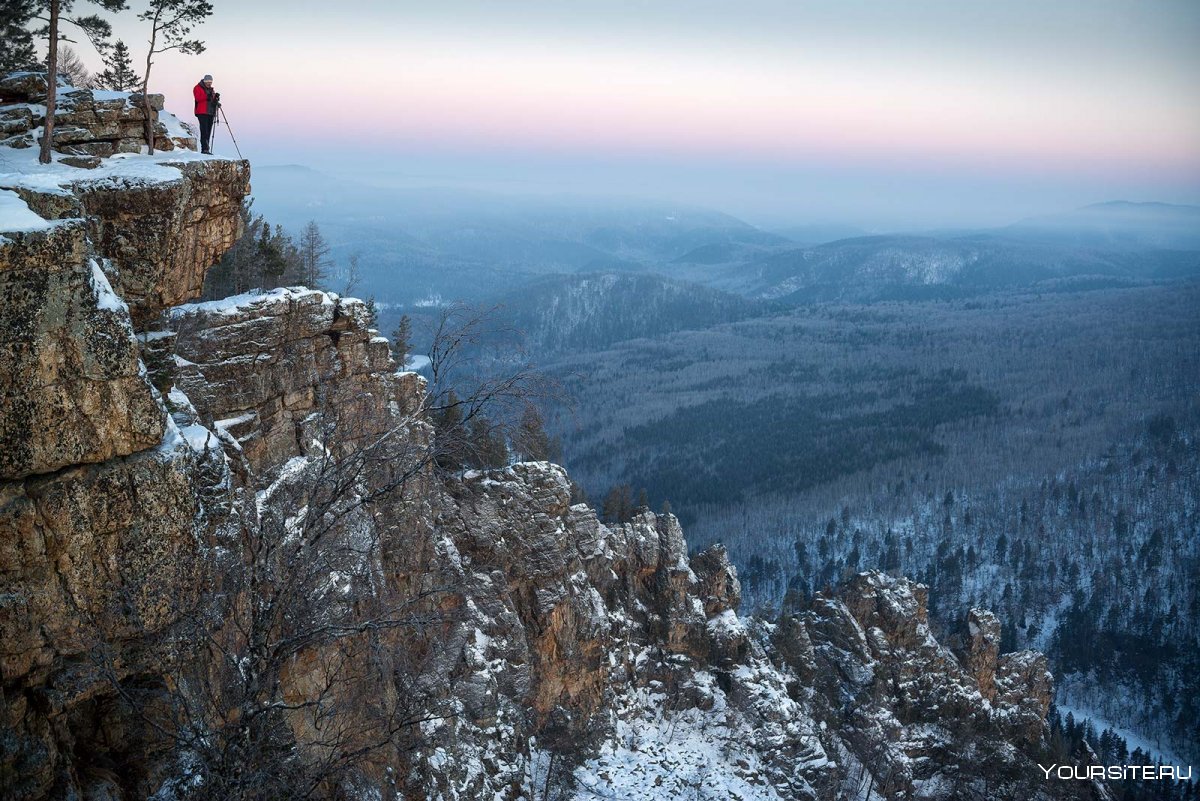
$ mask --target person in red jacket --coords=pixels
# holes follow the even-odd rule
[[[199,121],[201,145],[201,152],[205,154],[211,154],[211,139],[214,122],[219,106],[220,94],[212,90],[213,79],[211,75],[205,75],[193,90],[195,105],[195,113]]]

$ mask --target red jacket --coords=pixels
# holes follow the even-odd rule
[[[195,103],[195,112],[196,116],[209,115],[215,114],[215,105],[213,102],[213,90],[204,86],[203,81],[194,86],[193,92]]]

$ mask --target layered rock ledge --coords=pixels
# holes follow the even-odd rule
[[[54,150],[72,158],[69,163],[91,169],[99,164],[99,159],[121,153],[139,153],[145,144],[144,131],[146,112],[140,94],[76,88],[59,83],[56,94],[55,128],[52,145]],[[44,73],[21,72],[0,78],[0,139],[0,145],[15,149],[37,148],[40,144],[46,117],[47,81]],[[164,96],[151,93],[149,100],[151,129],[157,150],[197,150],[197,138],[173,115],[164,111]]]

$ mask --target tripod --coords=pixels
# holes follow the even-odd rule
[[[232,130],[229,124],[223,108],[222,106],[218,105],[218,111],[228,130],[236,151],[240,159],[244,159]]]
[[[210,139],[210,151],[213,149],[220,120],[224,120],[227,129],[236,151],[240,159],[244,159],[240,151],[238,144],[226,117],[223,107],[219,103],[217,106],[218,115],[214,115],[214,124],[212,133]]]

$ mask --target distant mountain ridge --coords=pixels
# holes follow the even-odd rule
[[[620,341],[661,335],[687,329],[698,329],[759,316],[771,310],[773,305],[698,285],[670,279],[655,274],[607,272],[546,277],[501,298],[502,315],[515,328],[523,332],[529,348],[542,356],[564,352],[602,348]]]
[[[498,293],[543,274],[621,270],[642,271],[704,246],[727,244],[759,247],[785,245],[788,240],[717,211],[680,204],[566,196],[513,196],[449,188],[388,188],[342,180],[296,164],[256,169],[254,187],[255,211],[294,231],[311,219],[317,220],[339,259],[356,250],[362,257],[363,283],[382,299],[403,302],[430,294],[477,299]]]
[[[1200,250],[1200,206],[1171,204],[1156,202],[1112,201],[1090,205],[1068,212],[1031,218],[1017,222],[1003,230],[1027,240],[1033,239],[1050,243],[1088,247],[1150,249]]]
[[[255,177],[255,210],[290,229],[316,218],[341,263],[353,250],[361,256],[362,283],[381,301],[404,305],[432,295],[473,301],[512,300],[514,289],[532,285],[546,275],[605,272],[655,273],[751,299],[795,303],[960,297],[1000,289],[1035,287],[1054,291],[1200,276],[1200,207],[1157,203],[1107,202],[985,230],[853,236],[810,245],[804,241],[858,232],[849,226],[811,225],[786,229],[795,240],[761,229],[722,212],[670,203],[561,196],[515,196],[448,188],[385,188],[336,178],[297,164],[257,169]]]
[[[1075,286],[1119,285],[1150,280],[1169,280],[1200,276],[1200,240],[1194,249],[1151,246],[1151,240],[1179,246],[1190,243],[1182,226],[1122,230],[1070,226],[1056,227],[1015,227],[960,237],[896,235],[874,236],[842,240],[811,247],[726,251],[731,260],[718,261],[712,248],[690,254],[670,265],[670,274],[750,297],[793,303],[836,301],[867,302],[889,299],[914,299],[961,296],[994,290],[1036,286],[1052,290]]]

